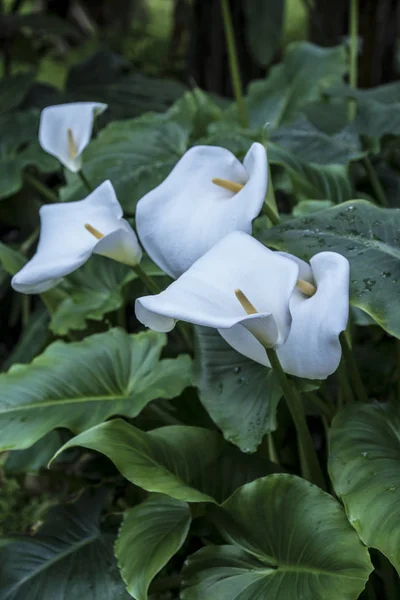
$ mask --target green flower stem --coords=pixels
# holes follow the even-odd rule
[[[352,350],[345,332],[342,332],[339,337],[341,343],[344,361],[346,365],[346,369],[351,380],[354,392],[357,400],[361,402],[368,403],[369,401],[361,378],[358,369],[356,362],[354,358]]]
[[[268,183],[266,199],[266,203],[278,214],[278,209],[275,196],[273,184],[272,179],[271,170],[269,162],[268,163]]]
[[[370,158],[367,156],[363,158],[363,163],[366,170],[373,190],[376,198],[381,206],[386,207],[390,206],[388,201],[386,197],[386,194],[382,185],[371,162]]]
[[[279,459],[279,458],[276,447],[273,437],[273,433],[271,433],[267,435],[268,456],[271,461],[278,465],[280,464]]]
[[[349,84],[352,89],[357,89],[358,73],[357,65],[358,53],[358,0],[351,0],[350,3],[349,24],[350,44],[350,54],[349,77]],[[348,117],[349,121],[355,120],[357,104],[355,98],[349,98],[348,109]]]
[[[268,218],[271,221],[272,225],[278,225],[280,222],[280,218],[279,216],[271,206],[267,202],[269,201],[265,201],[262,207],[262,211]]]
[[[158,284],[145,272],[139,264],[137,264],[137,265],[133,267],[133,270],[142,281],[150,293],[154,294],[158,294],[161,292],[161,288],[159,288]]]
[[[142,281],[146,287],[149,292],[153,294],[158,294],[162,291],[159,287],[157,283],[145,272],[139,264],[133,267],[134,271]],[[193,348],[192,340],[189,333],[186,328],[184,323],[178,321],[176,324],[176,327],[179,332],[180,336],[187,347],[191,352]]]
[[[241,127],[248,127],[249,120],[248,119],[247,109],[242,92],[242,87],[238,62],[237,52],[232,21],[232,17],[229,4],[229,0],[221,0],[221,5],[228,55],[232,84],[236,101]]]
[[[37,191],[38,191],[40,195],[50,203],[58,203],[59,199],[57,195],[49,188],[45,185],[37,178],[30,173],[26,172],[24,174],[24,180],[32,187]]]
[[[346,366],[342,360],[337,371],[338,380],[339,380],[341,396],[338,400],[338,409],[342,408],[342,400],[344,400],[344,403],[354,403],[354,395],[351,387],[348,380],[348,374],[347,376]]]
[[[84,185],[90,193],[92,192],[94,188],[93,187],[87,178],[82,170],[79,170],[78,173],[77,173]]]
[[[21,244],[20,248],[20,252],[24,255],[28,254],[29,251],[32,245],[36,242],[39,237],[40,233],[40,227],[37,227],[27,239]]]
[[[323,416],[330,422],[333,416],[330,406],[325,403],[315,392],[307,392],[307,397],[317,409],[321,414]]]
[[[274,190],[271,173],[270,166],[268,162],[268,182],[266,198],[262,207],[262,211],[268,218],[272,226],[280,224],[280,218],[277,206]]]
[[[300,460],[301,469],[303,476],[323,489],[326,487],[325,482],[318,460],[311,436],[309,432],[301,399],[292,383],[288,378],[281,365],[278,357],[276,353],[273,349],[267,348],[266,352],[272,368],[276,374],[288,407],[296,428]]]

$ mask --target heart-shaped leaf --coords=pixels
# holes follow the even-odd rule
[[[109,259],[105,257],[93,255],[82,267],[65,279],[61,289],[65,294],[65,299],[60,302],[52,316],[50,326],[53,332],[59,335],[64,335],[71,330],[81,330],[86,328],[88,319],[101,320],[107,312],[115,311],[123,305],[123,290],[128,283],[137,277],[134,271],[126,265]]]
[[[95,495],[87,493],[74,504],[53,508],[36,535],[16,538],[8,538],[3,546],[0,542],[0,566],[1,596],[2,600],[21,600],[25,598],[32,600],[54,600],[58,598],[81,598],[85,600],[128,600],[128,595],[117,568],[113,552],[114,535],[100,531],[100,514],[106,496],[101,489]]]
[[[132,597],[138,600],[147,600],[149,585],[154,577],[180,548],[184,542],[188,533],[191,522],[191,512],[187,503],[159,494],[154,494],[142,503],[126,511],[124,517],[115,546],[115,552],[122,576]]]
[[[180,426],[163,427],[149,432],[144,432],[121,420],[116,419],[102,424],[84,432],[66,443],[56,456],[65,449],[76,446],[82,446],[105,454],[116,466],[126,479],[148,491],[162,493],[186,502],[221,502],[230,496],[234,490],[245,482],[251,481],[266,474],[280,470],[273,463],[255,456],[246,456],[233,446],[229,445],[218,432],[196,427]]]
[[[349,406],[335,417],[330,434],[330,448],[329,469],[335,491],[344,503],[350,521],[362,539],[367,545],[378,549],[387,556],[400,573],[400,535],[399,516],[400,494],[400,413],[398,405],[376,404],[360,406]]]
[[[166,336],[151,331],[130,335],[119,329],[112,329],[105,333],[93,335],[80,342],[68,343],[58,341],[52,344],[29,365],[14,365],[8,373],[0,375],[1,398],[0,403],[1,449],[26,449],[54,427],[66,427],[76,433],[101,422],[114,413],[134,417],[152,400],[159,398],[172,398],[178,396],[190,383],[191,362],[188,356],[182,355],[175,359],[159,359],[162,349],[166,342]]]
[[[264,435],[276,429],[276,412],[278,403],[282,395],[280,387],[271,369],[265,367],[248,359],[231,348],[223,339],[216,330],[209,328],[195,327],[197,346],[195,369],[195,381],[200,393],[200,400],[214,421],[221,429],[226,439],[235,444],[244,452],[255,452]]]
[[[400,210],[380,208],[366,201],[354,200],[333,208],[303,217],[290,220],[281,225],[264,231],[260,237],[268,245],[281,250],[285,250],[307,260],[316,253],[323,251],[335,251],[347,257],[351,266],[351,303],[367,313],[387,331],[396,337],[400,337],[400,306],[398,300],[398,284],[400,280]]]
[[[302,114],[296,121],[288,126],[281,127],[272,134],[270,139],[295,155],[300,156],[302,161],[309,163],[324,165],[331,165],[336,164],[347,165],[350,161],[359,159],[366,154],[362,148],[358,133],[352,125],[347,126],[339,132],[333,135],[329,135],[318,129]]]
[[[344,85],[334,87],[332,90],[328,90],[329,95],[338,98],[354,98],[357,103],[357,111],[354,126],[360,135],[379,138],[387,134],[392,135],[400,135],[400,86],[398,82],[388,84],[365,90],[360,89],[356,90]]]
[[[307,42],[291,43],[288,48],[282,63],[271,68],[267,79],[252,82],[249,87],[246,100],[248,109],[250,125],[254,127],[267,125],[271,128],[277,128],[280,124],[293,120],[304,106],[308,103],[318,99],[323,91],[331,86],[341,82],[347,70],[347,63],[345,47],[341,46],[330,48],[323,48]],[[227,118],[231,118],[237,111],[235,106],[227,114]]]
[[[43,151],[40,146],[37,138],[38,134],[39,116],[36,111],[27,111],[25,112],[13,112],[0,115],[0,129],[2,133],[0,143],[0,199],[6,198],[19,191],[22,186],[22,173],[25,167],[32,165],[45,172],[57,171],[58,163],[54,158]]]
[[[220,508],[215,507],[211,510],[215,523],[230,546],[210,547],[201,550],[192,556],[184,573],[186,589],[181,597],[185,600],[252,600],[264,598],[271,600],[283,600],[305,598],[315,600],[356,600],[364,587],[372,568],[367,551],[348,522],[344,511],[338,502],[315,486],[295,476],[283,474],[275,474],[250,483],[237,490]]]
[[[33,83],[34,79],[34,73],[22,73],[9,77],[4,77],[0,82],[0,113],[6,112],[19,106],[27,94]]]
[[[347,169],[344,165],[336,164],[323,165],[311,163],[307,163],[298,157],[298,153],[293,153],[273,142],[269,142],[267,146],[269,160],[271,164],[276,164],[282,166],[287,172],[291,180],[294,189],[298,195],[302,196],[306,199],[325,200],[329,200],[335,204],[341,203],[352,198],[352,190]]]

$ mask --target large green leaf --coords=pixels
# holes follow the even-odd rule
[[[64,335],[71,330],[80,330],[86,328],[88,319],[101,320],[106,313],[117,310],[123,305],[123,290],[128,283],[137,277],[134,271],[125,265],[101,256],[93,255],[82,267],[65,279],[62,289],[65,293],[65,299],[61,301],[51,319],[51,330],[58,335]]]
[[[0,242],[0,261],[3,267],[8,274],[13,275],[18,271],[25,265],[27,259],[18,251],[12,248],[6,244]]]
[[[251,481],[268,473],[276,471],[277,467],[268,461],[257,457],[244,455],[237,449],[226,442],[219,433],[206,429],[184,426],[170,426],[144,432],[121,420],[116,419],[102,424],[84,432],[66,443],[59,452],[74,446],[81,446],[104,453],[116,466],[126,479],[148,491],[162,493],[186,502],[219,502],[229,497],[234,490],[245,482]]]
[[[300,42],[289,45],[287,52],[282,63],[272,68],[266,80],[251,83],[248,90],[247,101],[250,123],[252,127],[267,125],[274,128],[295,118],[306,104],[319,98],[322,92],[327,88],[341,81],[347,69],[346,55],[344,45],[332,48],[322,48],[307,42]],[[234,108],[226,115],[229,117]]]
[[[272,59],[279,48],[282,39],[285,4],[282,0],[247,0],[243,6],[245,12],[246,22],[246,41],[252,55],[256,62],[262,66],[267,66]]]
[[[333,208],[318,212],[314,214],[288,221],[281,225],[263,232],[262,239],[267,245],[290,252],[307,260],[316,253],[327,250],[337,252],[347,257],[351,265],[351,278],[350,287],[352,304],[362,309],[387,331],[400,338],[400,306],[398,300],[398,285],[400,281],[400,210],[380,208],[366,201],[354,200]]]
[[[18,107],[23,100],[32,85],[34,78],[34,73],[23,73],[25,74],[20,74],[10,77],[4,77],[0,82],[0,113],[2,113]]]
[[[54,430],[49,432],[42,438],[29,448],[22,450],[17,450],[9,452],[6,460],[4,464],[4,469],[10,473],[30,473],[39,472],[42,468],[46,468],[49,462],[53,456],[62,445],[62,438],[59,431]]]
[[[91,336],[80,342],[68,343],[58,341],[49,346],[45,352],[28,365],[14,365],[9,372],[0,375],[0,424],[2,431],[0,446],[1,450],[27,448],[55,427],[67,427],[76,433],[104,421],[111,415],[118,414],[134,417],[152,400],[159,398],[171,398],[179,395],[186,386],[190,385],[190,372],[191,362],[188,356],[182,355],[176,359],[159,359],[162,349],[166,342],[166,336],[149,331],[130,336],[120,329],[112,329],[105,333]]]
[[[81,330],[87,328],[87,320],[102,320],[107,313],[117,310],[123,306],[125,288],[130,282],[138,277],[133,269],[123,264],[99,255],[93,255],[82,267],[65,278],[62,283],[53,291],[59,293],[60,298],[52,315],[50,327],[53,332],[59,335],[64,335],[71,330]],[[165,274],[146,257],[141,262],[141,267],[149,276],[159,276]]]
[[[349,125],[334,135],[328,135],[311,124],[309,120],[302,114],[296,121],[289,126],[285,126],[281,127],[272,134],[271,141],[275,142],[295,155],[300,155],[303,162],[325,165],[341,164],[346,166],[350,161],[360,159],[365,153],[362,148],[359,137],[353,125]]]
[[[100,514],[104,500],[104,492],[97,492],[96,496],[87,492],[77,503],[54,508],[50,512],[45,522],[34,537],[9,538],[5,544],[0,546],[0,564],[1,600],[53,600],[64,598],[88,600],[125,600],[129,598],[117,568],[113,553],[113,535],[100,531]]]
[[[332,96],[338,98],[354,98],[357,103],[357,112],[354,124],[359,134],[379,138],[386,134],[393,135],[400,135],[400,86],[398,82],[389,84],[366,90],[355,90],[347,86],[336,87],[328,92]]]
[[[215,523],[230,546],[208,547],[196,553],[190,560],[184,574],[186,589],[182,597],[185,600],[251,600],[268,598],[268,600],[308,599],[317,600],[356,600],[364,587],[372,568],[367,551],[350,525],[340,504],[330,496],[306,481],[291,475],[277,474],[249,483],[238,490],[218,509],[213,509]]]
[[[293,187],[297,194],[305,199],[324,200],[329,200],[336,204],[343,202],[352,198],[352,190],[346,166],[338,164],[326,165],[312,163],[308,163],[299,158],[297,153],[292,152],[273,142],[269,142],[267,146],[269,162],[282,166],[287,172],[291,180]]]
[[[226,102],[231,103],[217,96],[212,96],[197,88],[195,88],[189,92],[186,92],[168,111],[165,115],[164,119],[174,121],[186,130],[190,135],[191,140],[197,140],[207,134],[208,128],[213,126],[214,123],[218,123],[222,115],[222,107]]]
[[[330,449],[329,468],[335,491],[344,503],[350,521],[366,545],[379,549],[386,555],[400,573],[400,413],[398,404],[375,404],[360,406],[349,406],[335,417],[330,434]]]
[[[39,120],[39,114],[35,111],[28,111],[24,112],[11,112],[0,116],[0,129],[1,133],[0,144],[0,199],[5,198],[19,191],[22,186],[22,173],[25,167],[32,165],[44,172],[50,172],[58,169],[58,162],[42,150],[37,139]]]
[[[118,198],[126,211],[134,212],[137,201],[147,192],[163,181],[175,164],[187,149],[188,139],[188,133],[186,129],[175,122],[170,122],[158,116],[145,116],[137,119],[112,122],[100,132],[99,136],[91,143],[83,157],[83,166],[85,174],[93,186],[97,186],[106,179],[110,179],[114,185]],[[69,178],[71,183],[63,191],[63,200],[76,200],[86,196],[87,192],[77,176]]]
[[[237,445],[244,452],[255,452],[264,435],[275,430],[277,426],[276,417],[277,406],[282,394],[279,385],[274,376],[272,370],[250,360],[233,350],[214,329],[197,327],[196,332],[197,347],[195,380],[200,393],[200,399],[211,417],[220,428],[227,440]]]
[[[138,600],[148,600],[148,587],[155,576],[181,547],[187,536],[191,522],[191,512],[187,503],[160,494],[150,495],[147,500],[125,512],[124,519],[115,546],[115,552],[122,576],[132,597]]]

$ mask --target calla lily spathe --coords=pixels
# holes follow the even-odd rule
[[[171,331],[177,319],[218,329],[223,338],[237,351],[263,365],[270,366],[265,350],[266,346],[275,348],[284,369],[287,373],[312,379],[324,379],[336,370],[340,361],[341,348],[338,336],[346,328],[349,306],[349,264],[346,258],[334,252],[323,252],[316,255],[310,260],[310,265],[291,255],[270,250],[250,236],[241,232],[235,232],[228,235],[201,258],[185,273],[160,294],[139,298],[135,307],[137,318],[145,325],[157,331]],[[257,310],[257,314],[247,314],[235,295],[237,289],[241,290]],[[299,278],[316,286],[316,293],[311,297],[305,296],[296,286]]]
[[[123,210],[116,197],[114,189],[110,181],[105,181],[87,197],[80,201],[43,205],[40,210],[41,229],[39,242],[35,255],[12,279],[12,288],[23,293],[41,293],[57,285],[64,277],[78,268],[88,260],[92,253],[99,254],[135,267],[140,261],[142,254],[135,232],[123,217]]]
[[[253,219],[259,214],[265,198],[268,184],[268,162],[265,148],[260,143],[253,143],[242,163],[227,149],[210,146],[195,146],[186,152],[163,183],[148,193],[138,202],[136,212],[136,222],[139,239],[153,261],[171,277],[176,278],[184,272],[197,260],[225,236],[235,230],[251,233]],[[235,185],[239,191],[232,191],[213,183],[213,179],[224,180]]]
[[[81,168],[81,154],[90,142],[95,117],[107,109],[107,104],[92,102],[78,102],[46,107],[41,114],[39,130],[39,141],[41,146],[45,151],[54,156],[67,168],[73,172],[78,172]]]

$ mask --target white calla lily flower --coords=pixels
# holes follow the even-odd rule
[[[140,261],[142,252],[135,233],[129,224],[123,217],[123,210],[117,199],[114,189],[110,181],[105,181],[88,196],[80,201],[43,205],[40,210],[41,229],[37,251],[32,258],[12,279],[12,288],[23,293],[41,293],[57,285],[63,277],[77,269],[86,262],[93,253],[102,255],[135,267]]]
[[[157,187],[144,196],[137,204],[136,215],[136,222],[139,239],[153,261],[169,275],[176,278],[188,269],[192,264],[229,233],[236,230],[251,233],[253,220],[259,214],[266,195],[268,182],[268,162],[265,148],[260,143],[253,143],[242,163],[227,149],[210,146],[195,146],[186,152],[165,180]]]
[[[270,366],[265,347],[275,348],[284,370],[289,374],[312,379],[324,379],[336,370],[340,361],[341,348],[338,336],[346,328],[349,308],[349,264],[346,258],[334,252],[323,252],[316,255],[310,261],[311,266],[292,255],[272,251],[245,233],[235,232],[228,235],[201,258],[185,273],[160,294],[139,298],[135,307],[137,318],[145,325],[157,331],[170,331],[178,320],[215,328],[234,349],[251,359],[266,366]]]
[[[92,102],[78,102],[46,107],[41,114],[39,130],[39,141],[42,148],[47,152],[55,157],[67,168],[73,172],[78,172],[81,168],[81,154],[90,142],[95,117],[107,109],[107,104]]]

